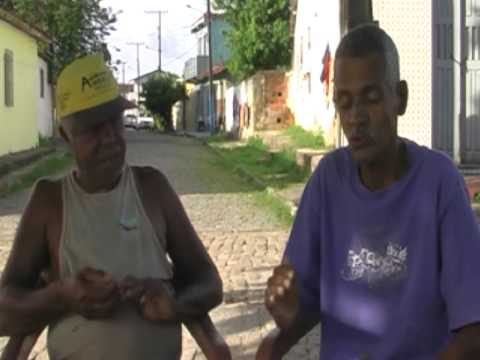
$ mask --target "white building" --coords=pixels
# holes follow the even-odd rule
[[[341,35],[359,23],[374,21],[391,35],[397,45],[400,55],[401,76],[409,83],[410,97],[406,114],[399,119],[399,134],[423,145],[445,151],[459,163],[470,164],[480,164],[480,49],[480,0],[432,0],[428,1],[408,0],[333,0],[326,2],[298,0],[296,18],[293,69],[290,75],[290,86],[289,105],[298,124],[306,128],[321,128],[330,144],[341,145],[343,141],[331,100],[331,82],[328,95],[325,82],[320,81],[324,69],[322,63],[327,45],[333,57]]]
[[[333,0],[325,2],[302,0],[291,0],[291,7],[294,15],[292,22],[294,33],[294,49],[292,69],[289,75],[290,80],[288,105],[294,115],[296,124],[310,130],[321,130],[328,145],[341,145],[342,141],[341,131],[335,118],[335,111],[332,100],[333,86],[333,58],[340,39],[348,30],[362,23],[372,21],[371,0]]]
[[[480,39],[479,35],[480,17],[480,0],[438,0],[426,1],[406,0],[402,1],[386,0],[374,0],[373,15],[378,20],[381,27],[391,34],[397,44],[400,54],[402,75],[410,85],[410,99],[406,116],[399,121],[400,133],[423,144],[446,152],[452,156],[458,164],[480,164],[480,158]]]

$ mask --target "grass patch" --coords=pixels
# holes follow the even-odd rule
[[[286,226],[289,227],[293,224],[293,217],[288,206],[282,200],[266,191],[258,192],[253,195],[253,199],[258,205],[266,208],[270,210],[278,220]]]
[[[473,202],[476,203],[480,203],[480,193],[476,193],[473,198]]]
[[[321,131],[314,132],[308,131],[299,126],[292,126],[284,130],[284,135],[287,135],[290,139],[292,143],[292,147],[296,149],[299,148],[307,148],[320,149],[325,148],[325,141],[323,135]]]
[[[44,159],[40,160],[37,164],[33,165],[31,169],[25,173],[18,176],[13,182],[9,184],[7,188],[2,195],[6,195],[26,189],[30,187],[39,179],[57,174],[65,170],[73,164],[73,158],[71,154],[66,152],[52,154]]]
[[[267,189],[262,191],[253,193],[254,202],[272,212],[275,217],[283,224],[289,227],[293,223],[293,218],[290,206],[276,194],[275,196],[275,190],[284,189],[291,185],[306,182],[310,175],[309,169],[299,167],[296,162],[296,148],[291,146],[280,152],[270,152],[267,145],[263,142],[261,138],[250,138],[247,142],[231,141],[223,135],[217,135],[210,137],[207,141],[223,156],[217,161],[219,165],[238,172],[242,175],[249,174],[258,180],[269,189],[274,189],[273,193]],[[256,184],[257,188],[262,184]]]
[[[48,147],[53,145],[54,141],[53,137],[45,137],[39,134],[39,147]]]
[[[210,144],[221,143],[231,141],[231,139],[229,139],[228,135],[223,133],[218,133],[220,134],[214,134],[206,138],[206,142]]]
[[[224,157],[228,165],[234,168],[239,166],[244,170],[260,180],[266,185],[275,188],[280,189],[285,187],[290,184],[305,181],[309,175],[308,169],[302,169],[298,167],[295,161],[295,155],[293,151],[286,151],[275,153],[270,153],[266,145],[258,138],[251,138],[247,143],[241,146],[230,148],[218,148]]]

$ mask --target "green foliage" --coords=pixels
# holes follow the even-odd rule
[[[280,199],[276,196],[272,194],[267,191],[262,191],[264,192],[255,193],[253,198],[255,202],[259,205],[264,207],[270,210],[274,215],[278,219],[285,225],[289,227],[293,224],[293,217],[291,213],[290,208]]]
[[[206,138],[206,142],[210,144],[221,143],[223,143],[229,141],[229,137],[228,134],[222,133],[218,133],[220,134],[216,134],[209,136],[210,137]]]
[[[40,134],[38,135],[39,139],[39,147],[48,147],[53,145],[53,141],[54,142],[52,137],[45,137]]]
[[[162,117],[158,114],[154,114],[153,116],[155,125],[155,129],[162,131],[164,131],[165,130],[164,125],[164,121]]]
[[[258,137],[252,137],[247,140],[247,146],[255,149],[262,152],[267,152],[268,150],[268,149],[267,145],[265,145],[262,139]]]
[[[98,51],[104,52],[108,61],[110,56],[103,39],[114,30],[113,25],[116,21],[116,17],[112,10],[102,7],[101,0],[7,0],[4,7],[13,11],[27,22],[46,32],[53,38],[53,42],[48,49],[44,49],[52,64],[54,76],[66,65],[79,56]]]
[[[480,193],[476,193],[474,196],[474,199],[473,199],[475,203],[480,203]]]
[[[320,149],[325,147],[325,141],[323,135],[321,131],[315,132],[311,132],[306,130],[299,126],[291,126],[284,131],[284,134],[288,136],[290,139],[294,148],[307,148]]]
[[[226,32],[227,45],[231,51],[231,57],[226,64],[229,71],[237,80],[242,80],[260,70],[271,70],[286,67],[290,64],[292,51],[292,41],[289,28],[289,0],[219,0],[215,2],[217,8],[225,11],[225,16],[232,28]]]
[[[176,102],[185,98],[186,96],[186,92],[185,85],[180,81],[178,76],[174,74],[166,72],[163,72],[154,76],[143,85],[143,91],[141,95],[144,99],[143,105],[162,122],[160,123],[167,132],[173,130],[172,115],[172,107]]]
[[[27,172],[15,179],[15,181],[9,184],[7,188],[0,191],[0,197],[23,190],[31,186],[39,179],[45,177],[56,175],[65,171],[72,166],[73,166],[74,162],[73,156],[68,152],[60,152],[47,157],[47,158],[41,160],[37,163]]]
[[[217,147],[229,164],[235,164],[235,166],[243,168],[247,172],[259,179],[268,186],[279,189],[286,187],[290,184],[302,182],[308,178],[309,174],[307,169],[300,169],[296,163],[295,157],[286,151],[271,153],[261,139],[257,138],[251,138],[246,143],[241,146],[232,147],[218,146],[213,142],[212,144]]]

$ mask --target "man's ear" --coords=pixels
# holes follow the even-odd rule
[[[401,116],[405,114],[407,108],[408,102],[409,93],[407,81],[403,80],[398,83],[397,92],[398,97],[399,95],[399,104],[397,114]]]

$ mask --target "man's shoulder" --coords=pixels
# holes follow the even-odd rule
[[[154,167],[150,166],[132,166],[131,168],[135,177],[138,190],[143,194],[148,197],[153,196],[164,196],[170,193],[172,188],[170,184],[166,175],[160,170]]]
[[[458,169],[453,160],[444,152],[418,145],[414,144],[416,150],[415,153],[419,158],[422,166],[426,173],[427,173],[431,176],[439,176],[443,177],[448,176],[452,176],[456,177],[460,174]]]
[[[151,166],[131,166],[131,168],[138,179],[143,182],[149,182],[168,181],[164,173],[163,175],[163,172],[156,168]]]
[[[449,198],[451,194],[459,189],[465,190],[465,182],[463,177],[453,160],[446,153],[415,144],[410,144],[411,149],[413,145],[413,154],[417,157],[414,161],[416,162],[414,173],[415,184],[420,185],[430,193],[435,195],[438,199]]]
[[[343,147],[327,152],[320,161],[318,165],[311,176],[316,178],[321,177],[327,173],[329,177],[336,176],[341,176],[345,174],[349,169],[350,159],[348,149],[349,148]]]
[[[44,222],[56,221],[59,217],[62,211],[62,179],[42,178],[36,181],[31,191],[30,198],[26,209],[23,216],[29,215],[34,217],[37,223]]]
[[[58,198],[61,194],[61,189],[64,178],[41,178],[35,182],[32,192],[32,198],[38,198],[44,200],[49,199],[53,200]],[[51,203],[49,200],[47,203]]]

